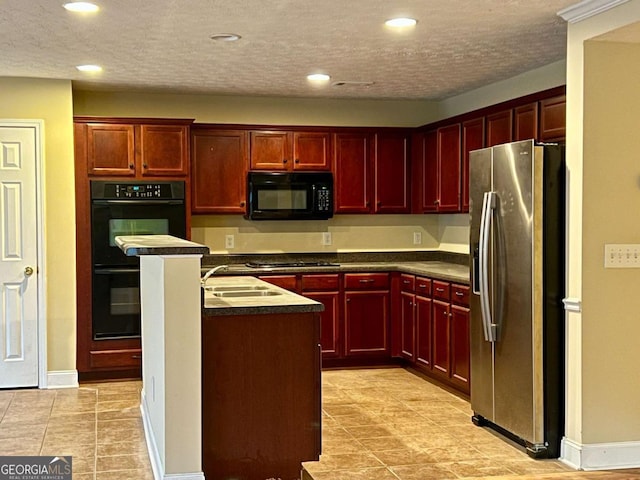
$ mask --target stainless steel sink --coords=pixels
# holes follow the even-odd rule
[[[282,295],[282,292],[271,290],[255,289],[253,290],[238,290],[218,291],[214,291],[212,295],[219,297],[250,297],[271,296]]]
[[[268,286],[258,285],[236,285],[234,286],[217,286],[219,287],[209,286],[205,287],[206,291],[216,292],[239,291],[245,291],[249,292],[262,291],[268,290],[270,288]]]

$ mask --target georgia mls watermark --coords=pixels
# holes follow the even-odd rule
[[[0,480],[72,480],[72,456],[0,456]]]

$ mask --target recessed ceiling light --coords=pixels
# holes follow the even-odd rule
[[[209,38],[216,41],[231,42],[236,41],[240,39],[241,37],[240,35],[231,33],[220,33],[216,34],[212,34]]]
[[[79,65],[75,67],[80,71],[85,72],[98,72],[102,71],[102,67],[101,67],[97,65]]]
[[[316,74],[311,74],[307,75],[307,80],[313,83],[324,83],[329,81],[331,77],[327,74],[321,73],[314,73]]]
[[[77,1],[79,2],[71,2],[63,4],[63,7],[69,11],[76,12],[87,13],[96,12],[100,9],[98,6],[92,3],[88,2],[83,2]]]
[[[412,18],[401,17],[399,18],[388,19],[385,23],[386,26],[397,28],[410,27],[415,26],[418,21]]]

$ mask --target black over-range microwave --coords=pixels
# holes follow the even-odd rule
[[[333,217],[333,177],[331,172],[249,172],[247,193],[248,197],[247,206],[247,218],[254,220],[326,219]]]

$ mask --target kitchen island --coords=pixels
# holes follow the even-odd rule
[[[155,479],[180,478],[186,480],[242,479],[246,480],[276,478],[291,480],[299,478],[302,462],[320,458],[320,389],[319,314],[323,307],[318,303],[251,277],[239,279],[218,277],[210,279],[203,287],[200,281],[200,259],[208,247],[165,235],[116,237],[116,242],[126,254],[140,256],[143,360],[143,383],[141,409]]]

